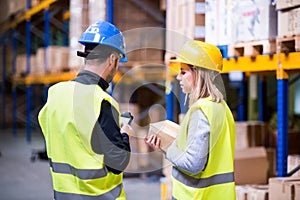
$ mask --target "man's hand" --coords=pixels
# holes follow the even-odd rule
[[[127,124],[121,124],[121,133],[127,133],[130,138],[133,134],[133,130],[131,126]]]

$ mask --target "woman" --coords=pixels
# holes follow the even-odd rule
[[[177,77],[183,92],[189,96],[189,109],[186,114],[181,125],[177,138],[167,150],[165,153],[167,159],[173,164],[172,175],[172,193],[173,199],[183,200],[202,199],[224,199],[228,200],[235,199],[234,166],[235,124],[232,114],[225,101],[222,94],[217,87],[216,80],[221,77],[219,73],[222,69],[222,56],[219,49],[213,45],[199,41],[192,40],[185,43],[181,50],[179,58],[171,61],[180,67],[180,72]],[[152,135],[145,139],[148,145],[155,149],[160,149],[160,139],[156,135]]]

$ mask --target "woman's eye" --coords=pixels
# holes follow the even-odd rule
[[[185,71],[181,71],[181,75],[184,75],[186,72]]]

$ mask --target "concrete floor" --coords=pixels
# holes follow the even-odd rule
[[[31,154],[34,149],[43,149],[44,147],[42,135],[38,132],[33,132],[31,136],[31,141],[29,144],[26,140],[26,135],[25,130],[18,130],[16,137],[12,134],[12,130],[0,130],[0,150],[1,154],[0,159],[0,200],[49,200],[53,199],[53,192],[52,188],[48,162],[38,159],[34,162],[30,161]],[[129,176],[124,178],[124,186],[127,197],[128,200],[140,200],[141,198],[144,200],[160,200],[160,186],[159,177],[152,176],[148,176],[144,178],[139,178],[138,176],[130,177]]]

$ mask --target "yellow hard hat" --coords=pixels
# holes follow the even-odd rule
[[[223,64],[223,60],[222,55],[219,49],[215,46],[211,44],[200,41],[194,40],[190,40],[184,44],[180,52],[180,55],[175,59],[171,59],[170,61],[170,65],[175,62],[176,63],[184,63],[192,65],[198,67],[206,68],[207,69],[217,71],[222,71]],[[175,66],[179,66],[181,65],[177,65]]]

